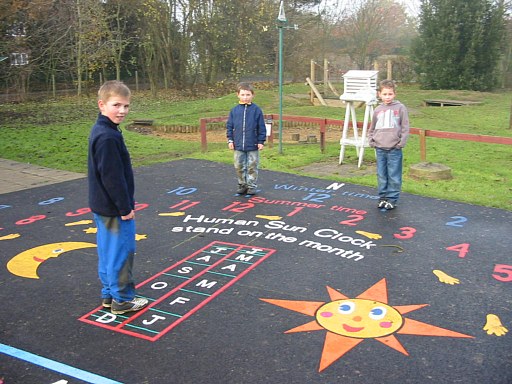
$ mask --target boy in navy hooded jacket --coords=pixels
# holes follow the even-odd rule
[[[254,91],[252,85],[248,83],[240,83],[237,88],[237,95],[240,103],[230,111],[226,126],[227,132],[228,145],[229,149],[234,151],[234,165],[238,182],[237,194],[243,194],[252,195],[256,194],[258,176],[259,160],[259,152],[264,148],[264,144],[266,140],[266,128],[263,113],[260,107],[253,103]]]

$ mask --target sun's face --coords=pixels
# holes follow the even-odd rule
[[[336,334],[357,338],[375,338],[390,335],[399,329],[403,323],[403,319],[400,313],[395,309],[387,304],[371,300],[361,299],[351,299],[349,300],[336,300],[325,304],[319,308],[316,314],[316,320],[325,329]]]
[[[306,332],[323,330],[327,331],[319,367],[320,372],[366,339],[373,339],[403,354],[408,356],[408,353],[394,334],[401,334],[465,338],[473,338],[471,336],[456,332],[404,317],[403,315],[427,306],[428,304],[393,306],[388,305],[386,280],[384,278],[355,298],[350,298],[331,288],[327,288],[331,301],[327,302],[299,301],[272,299],[260,299],[260,300],[297,312],[314,317],[315,320],[289,330],[284,333]]]

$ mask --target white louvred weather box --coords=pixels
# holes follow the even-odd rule
[[[345,101],[356,101],[368,103],[372,103],[376,102],[377,94],[377,89],[378,71],[362,70],[350,70],[343,75],[344,81],[344,93],[340,96],[340,100]]]

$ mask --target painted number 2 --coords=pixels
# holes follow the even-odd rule
[[[467,222],[467,218],[463,216],[452,216],[451,219],[455,219],[452,221],[450,221],[446,223],[446,226],[461,227],[463,227],[465,222]]]
[[[359,221],[363,220],[365,217],[361,215],[349,215],[348,218],[350,219],[342,221],[341,220],[340,224],[345,225],[351,226],[355,226],[358,224],[355,224]]]

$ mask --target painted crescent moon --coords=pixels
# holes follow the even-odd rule
[[[58,243],[54,243],[42,245],[22,252],[12,258],[7,264],[7,269],[14,275],[27,278],[39,279],[37,272],[38,266],[48,259],[57,257],[66,252],[79,249],[90,248],[96,247],[96,244],[85,242],[60,242]]]

